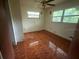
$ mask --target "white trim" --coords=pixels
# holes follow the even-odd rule
[[[1,52],[0,53],[0,59],[3,59]]]

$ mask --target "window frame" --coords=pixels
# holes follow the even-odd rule
[[[53,17],[55,17],[54,15],[52,18],[52,22],[55,23],[70,23],[68,22],[63,22],[64,18],[64,17],[75,16],[79,16],[79,15],[65,15],[66,8],[65,10],[64,8],[63,11],[61,18],[61,22],[55,22],[53,21]],[[66,9],[71,9],[72,8],[68,8]],[[75,22],[74,24],[76,24]],[[59,10],[58,9],[58,11],[59,11]]]
[[[27,11],[27,18],[30,19],[39,19],[40,17],[40,12],[32,11]],[[37,12],[38,14],[37,13],[38,17],[34,17],[32,16],[36,15]],[[35,13],[35,14],[34,15],[34,13]]]
[[[52,16],[55,17],[61,17],[61,21],[59,22],[54,22],[55,23],[61,23],[63,18],[62,19],[64,11],[62,9],[62,16]],[[53,22],[53,18],[52,17],[52,22]],[[59,9],[59,11],[60,11],[60,10]],[[52,14],[53,14],[53,13],[52,12]]]

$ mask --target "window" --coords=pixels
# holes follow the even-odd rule
[[[53,14],[53,22],[61,22],[63,11],[64,10],[59,10],[61,11],[55,11]]]
[[[69,9],[65,9],[64,15],[63,22],[68,23],[77,23],[79,18],[79,10],[76,8],[71,8]]]
[[[32,12],[28,11],[27,14],[28,14],[28,18],[39,18],[40,14],[39,12]]]
[[[62,10],[58,11],[55,11],[53,14],[53,22],[57,22],[70,23],[77,23],[79,18],[79,8],[71,8],[69,9]]]
[[[71,16],[69,17],[64,17],[63,22],[66,23],[77,23],[78,21],[79,16]]]

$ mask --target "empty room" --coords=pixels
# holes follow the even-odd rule
[[[5,0],[1,0],[0,3],[0,28],[1,26],[0,33],[0,59],[79,59],[79,27],[79,1],[77,0]]]

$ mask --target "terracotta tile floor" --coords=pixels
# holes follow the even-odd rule
[[[23,42],[17,44],[19,45],[15,46],[14,45],[15,55],[16,59],[62,59],[66,57],[68,55],[62,51],[64,50],[60,50],[62,49],[56,47],[51,41],[48,41],[51,39],[48,35],[41,31],[40,32],[28,33],[25,34],[25,38]]]

